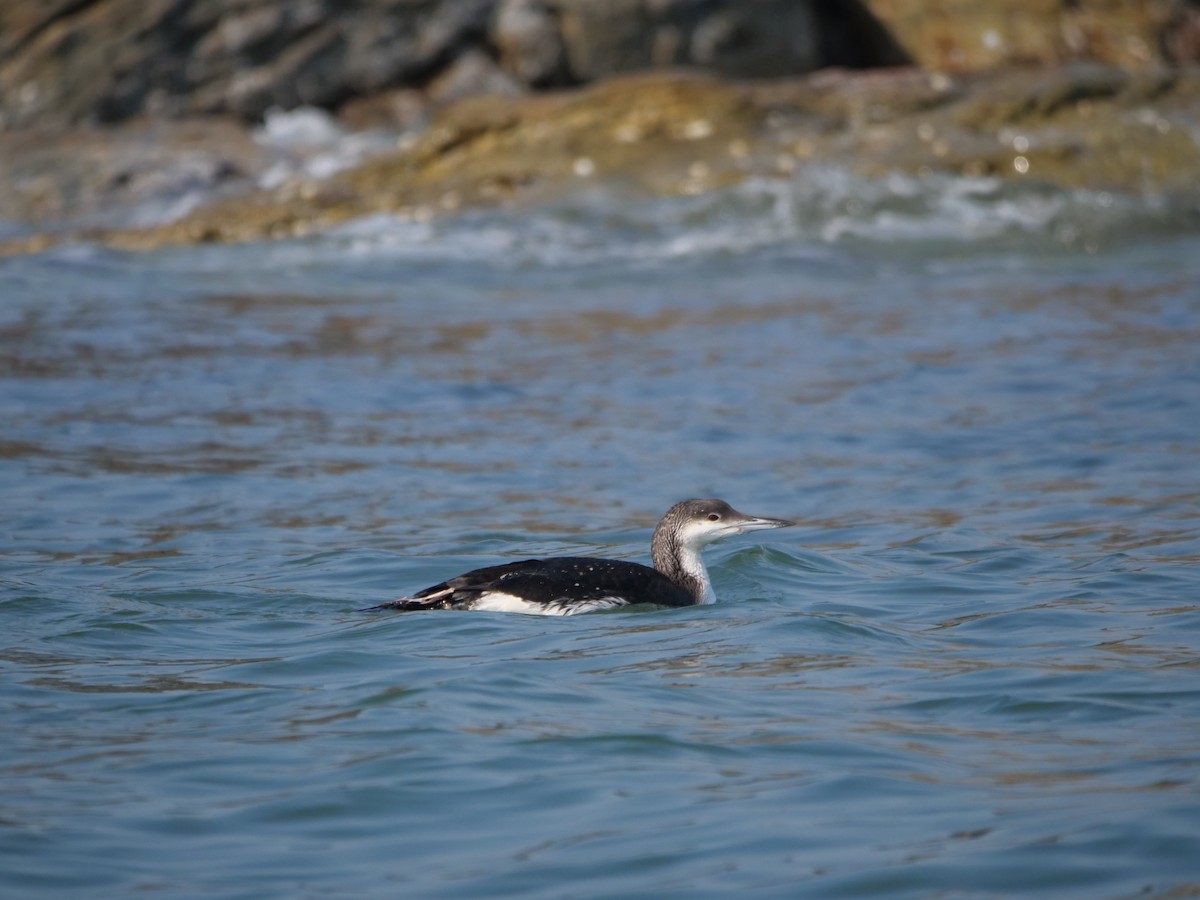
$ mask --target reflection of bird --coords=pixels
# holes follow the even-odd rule
[[[370,609],[422,610],[431,609],[487,610],[549,615],[568,615],[634,604],[686,606],[713,602],[714,597],[709,577],[700,555],[704,546],[729,536],[755,530],[794,525],[791,521],[747,516],[718,499],[695,499],[679,502],[668,511],[656,527],[652,540],[653,568],[626,561],[584,557],[532,559],[473,570],[420,591],[412,597],[386,602]]]

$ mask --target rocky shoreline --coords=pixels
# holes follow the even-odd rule
[[[1190,4],[1140,4],[1144,17],[1116,41],[1124,4],[1104,5],[1111,22],[1059,19],[1038,64],[975,68],[938,63],[988,63],[965,54],[935,57],[968,44],[966,29],[992,27],[964,13],[952,41],[900,1],[848,5],[838,19],[819,3],[786,4],[804,40],[780,47],[763,24],[780,13],[774,0],[742,5],[631,1],[596,19],[593,5],[555,0],[429,0],[404,5],[409,38],[424,36],[429,69],[420,88],[405,87],[307,98],[337,110],[310,109],[314,136],[280,145],[271,140],[271,109],[234,104],[235,90],[210,86],[206,107],[197,86],[128,94],[126,106],[49,105],[44,115],[4,107],[0,146],[0,255],[37,251],[68,239],[125,248],[296,237],[376,212],[418,220],[470,208],[531,205],[596,185],[660,196],[698,194],[752,178],[787,178],[810,166],[838,166],[860,174],[961,175],[1033,180],[1048,186],[1194,198],[1200,181],[1200,69],[1187,63]],[[0,83],[14,80],[18,63],[61,46],[85,9],[111,14],[133,0],[105,0],[84,6],[61,2],[23,31],[12,27],[23,2],[0,14],[8,41],[0,40]],[[248,19],[190,23],[211,43],[219,31],[248,53]],[[164,38],[162,7],[145,3],[141,50],[152,55]],[[292,35],[297,21],[278,19],[278,5],[259,0],[262,34]],[[264,88],[261,101],[305,101],[306,96],[281,97]],[[122,68],[92,98],[118,89]],[[170,8],[196,14],[197,4],[176,1]],[[330,83],[342,83],[352,68],[336,68]],[[839,58],[868,68],[830,67]],[[228,69],[231,79],[262,69]],[[1018,38],[1004,34],[1005,47],[1020,49]],[[657,61],[690,64],[645,69]],[[919,65],[883,66],[913,57]]]

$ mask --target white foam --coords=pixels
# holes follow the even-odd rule
[[[265,112],[263,124],[254,130],[254,139],[260,144],[283,148],[301,148],[328,147],[336,144],[344,137],[344,131],[331,114],[318,108],[305,106],[290,110],[273,107]]]
[[[1125,197],[1102,191],[1066,191],[1000,179],[895,174],[871,180],[834,166],[813,167],[789,179],[753,178],[731,188],[698,196],[631,201],[613,191],[588,190],[551,205],[524,211],[468,212],[446,217],[420,208],[405,215],[374,215],[337,227],[325,235],[341,254],[441,261],[465,261],[512,267],[531,265],[563,266],[617,263],[633,266],[692,259],[714,259],[768,248],[815,259],[843,244],[858,243],[899,245],[944,242],[959,246],[1000,240],[1037,247],[1053,241],[1067,248],[1138,220],[1172,215],[1160,198]]]
[[[264,123],[254,131],[254,139],[261,145],[277,152],[280,156],[258,178],[258,187],[272,189],[295,177],[321,180],[354,166],[371,156],[395,148],[396,134],[384,131],[347,132],[329,112],[311,107],[301,107],[293,110],[271,109],[264,114]]]

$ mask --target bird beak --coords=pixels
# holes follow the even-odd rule
[[[787,527],[795,525],[796,523],[788,520],[760,517],[755,517],[747,516],[744,520],[738,523],[737,527],[739,532],[744,532]]]

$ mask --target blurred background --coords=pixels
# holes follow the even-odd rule
[[[479,0],[271,3],[266,0],[46,2],[10,0],[0,12],[0,217],[40,230],[57,225],[147,226],[169,223],[217,197],[272,188],[276,216],[228,208],[213,222],[141,239],[156,243],[288,233],[369,207],[395,211],[445,202],[474,206],[562,191],[578,154],[584,173],[635,178],[650,159],[671,155],[673,170],[697,162],[717,183],[765,168],[758,156],[794,153],[802,161],[833,160],[874,170],[937,171],[1038,176],[1059,182],[1185,189],[1197,181],[1195,144],[1151,120],[1134,129],[1126,119],[1154,117],[1155,104],[1193,107],[1200,42],[1200,8],[1188,0],[975,3],[908,0],[760,0],[729,4],[712,0]],[[614,77],[648,70],[693,71],[744,87],[734,105],[709,110],[723,90],[707,80],[670,99]],[[367,182],[344,177],[323,210],[289,196],[321,194],[324,179],[370,158],[404,166]],[[453,146],[429,146],[428,123],[467,97],[477,101],[443,124]],[[535,102],[538,94],[595,85],[560,115]],[[803,141],[778,131],[786,118],[810,120]],[[706,190],[706,178],[692,178],[687,190]],[[726,177],[731,152],[741,167]],[[687,154],[675,146],[686,131]]]

